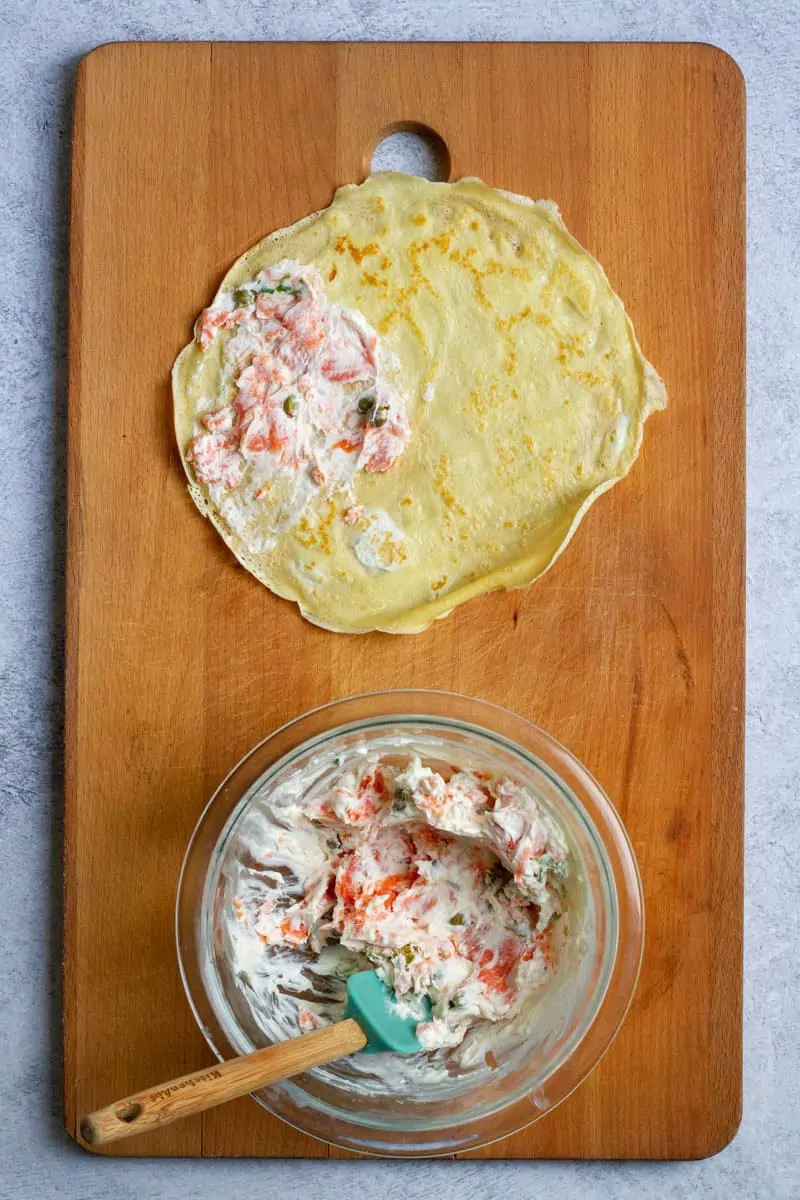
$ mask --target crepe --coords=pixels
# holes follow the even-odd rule
[[[598,262],[567,232],[555,205],[504,193],[472,178],[445,185],[401,174],[384,173],[338,190],[330,207],[266,238],[234,264],[172,370],[176,431],[192,497],[243,565],[276,594],[297,604],[308,621],[338,632],[419,632],[458,605],[491,589],[526,587],[551,566],[596,498],[627,474],[637,456],[647,415],[666,404],[665,386],[640,349],[630,321]]]

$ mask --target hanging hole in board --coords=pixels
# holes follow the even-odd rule
[[[371,174],[383,171],[396,171],[425,178],[435,182],[449,181],[451,166],[450,156],[446,143],[432,128],[416,123],[397,123],[385,129],[368,159],[368,169]]]

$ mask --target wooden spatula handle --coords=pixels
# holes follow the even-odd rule
[[[336,1024],[238,1058],[197,1071],[125,1098],[105,1108],[84,1116],[80,1123],[80,1133],[85,1142],[92,1145],[101,1145],[163,1126],[184,1117],[196,1114],[280,1080],[360,1050],[367,1044],[366,1036],[355,1020],[348,1019]]]

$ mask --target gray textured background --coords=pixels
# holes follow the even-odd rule
[[[665,1197],[786,1198],[800,1195],[800,1144],[798,915],[800,654],[794,618],[800,601],[800,537],[795,515],[800,492],[800,328],[800,170],[800,13],[792,0],[718,3],[713,0],[607,0],[529,4],[522,0],[299,0],[285,5],[262,0],[140,0],[0,0],[0,258],[7,281],[0,294],[0,672],[0,913],[0,1197],[148,1198],[235,1197],[253,1189],[305,1191],[322,1200],[358,1186],[365,1200],[435,1197],[446,1188],[468,1200],[493,1200],[500,1195],[603,1198]],[[689,1164],[116,1162],[94,1159],[70,1143],[61,1129],[59,1045],[60,859],[64,524],[66,231],[71,101],[75,64],[90,48],[109,39],[296,39],[701,40],[730,51],[744,70],[748,88],[749,183],[748,624],[745,1109],[743,1125],[732,1145],[712,1160]]]

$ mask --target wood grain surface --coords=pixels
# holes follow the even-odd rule
[[[641,865],[647,901],[647,941],[640,987],[622,1033],[595,1073],[566,1103],[529,1130],[482,1152],[485,1157],[679,1158],[705,1156],[724,1146],[738,1127],[741,1100],[744,406],[744,86],[739,70],[721,51],[703,45],[293,45],[113,44],[92,53],[78,69],[73,168],[70,354],[65,991],[66,1125],[74,1137],[79,1114],[212,1061],[182,992],[174,949],[173,908],[180,861],[196,820],[214,786],[251,745],[283,721],[331,698],[382,687],[441,687],[501,702],[542,725],[576,752],[605,787],[627,823]],[[556,199],[572,232],[601,260],[670,392],[670,409],[652,418],[632,476],[597,503],[555,568],[531,590],[477,599],[417,638],[339,636],[311,627],[240,568],[188,497],[172,435],[169,371],[196,317],[232,260],[266,233],[330,202],[335,185],[365,177],[372,149],[386,130],[407,120],[430,126],[447,141],[454,177],[473,174],[515,192]],[[246,1099],[121,1145],[115,1152],[140,1155],[319,1156],[337,1153],[291,1129]]]

